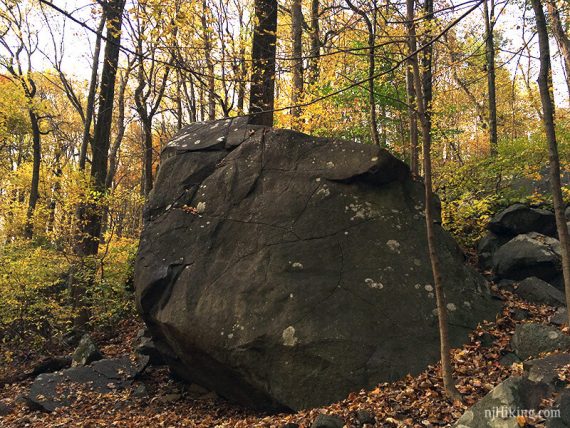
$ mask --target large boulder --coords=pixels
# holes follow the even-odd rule
[[[523,204],[514,204],[494,216],[489,223],[488,228],[493,232],[500,235],[509,235],[514,236],[531,232],[535,232],[551,236],[556,236],[556,223],[554,213],[543,209],[533,208]]]
[[[531,233],[518,235],[502,246],[494,253],[493,260],[493,267],[498,277],[519,280],[534,276],[547,281],[557,276],[561,268],[561,261],[560,244],[558,240],[535,232],[529,232]]]
[[[333,139],[317,138],[291,131],[248,127],[243,119],[194,124],[182,130],[164,150],[156,182],[145,211],[145,224],[135,268],[136,301],[158,349],[169,349],[164,357],[176,375],[208,388],[229,399],[257,408],[296,409],[317,406],[344,398],[349,392],[418,372],[439,359],[439,344],[432,274],[427,250],[422,183],[413,181],[405,164],[378,147]],[[435,225],[449,312],[451,343],[458,346],[481,319],[495,316],[498,304],[490,298],[484,278],[464,264],[463,254],[447,232]]]

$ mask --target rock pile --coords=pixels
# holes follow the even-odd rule
[[[530,301],[558,306],[565,304],[561,266],[560,243],[557,238],[555,218],[553,213],[544,209],[534,208],[521,204],[514,204],[496,215],[490,222],[488,227],[489,231],[480,241],[478,246],[479,262],[482,268],[492,270],[499,285],[511,288],[522,297]],[[570,206],[566,211],[566,217],[570,222]],[[517,288],[513,287],[521,280]]]

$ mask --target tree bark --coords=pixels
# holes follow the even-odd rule
[[[292,0],[291,9],[292,23],[291,27],[292,35],[292,87],[291,100],[294,107],[291,109],[291,113],[294,119],[293,122],[293,127],[298,130],[299,127],[298,119],[301,113],[301,108],[297,105],[302,98],[303,90],[303,68],[302,33],[303,16],[302,11],[302,0]]]
[[[211,57],[212,44],[211,41],[211,36],[207,20],[208,10],[206,0],[202,0],[202,15],[201,20],[204,44],[204,57],[206,62],[208,90],[208,120],[215,120],[215,87],[214,64]]]
[[[311,0],[310,27],[310,56],[308,64],[309,77],[309,83],[313,84],[319,79],[319,64],[320,48],[321,44],[320,39],[319,7],[319,0]]]
[[[418,125],[415,90],[413,80],[413,73],[411,61],[408,61],[406,72],[406,84],[408,104],[408,119],[409,129],[410,151],[410,169],[413,176],[419,176],[419,172]]]
[[[444,295],[442,275],[439,257],[437,251],[436,238],[434,224],[432,176],[431,167],[431,123],[426,109],[429,109],[428,98],[423,92],[426,83],[426,74],[431,79],[430,67],[426,68],[426,73],[422,82],[417,56],[413,56],[412,61],[414,84],[416,94],[418,115],[422,129],[423,154],[425,197],[425,213],[428,248],[434,281],[434,287],[436,299],[440,340],[440,346],[442,373],[445,391],[452,398],[456,399],[460,397],[455,387],[452,375],[446,300]],[[417,39],[414,20],[414,0],[406,0],[407,12],[407,23],[409,39],[409,45],[411,52],[415,52],[417,48]]]
[[[494,0],[483,0],[484,12],[486,45],[485,49],[486,57],[488,92],[489,138],[490,152],[491,156],[496,156],[498,153],[497,116],[496,95],[495,70],[495,57],[494,34]],[[491,7],[489,8],[488,1],[491,1]]]
[[[32,176],[28,206],[26,216],[26,221],[24,231],[24,237],[30,240],[33,236],[33,217],[37,203],[39,199],[39,186],[40,176],[41,154],[41,136],[38,117],[36,113],[30,109],[29,111],[29,115],[32,131],[32,141],[33,157]]]
[[[84,127],[81,147],[79,157],[79,168],[82,172],[85,168],[87,157],[88,146],[91,138],[91,126],[94,114],[96,90],[97,84],[99,60],[102,40],[102,35],[106,20],[106,15],[104,10],[102,15],[97,31],[90,81],[89,89],[86,108]]]
[[[543,113],[542,119],[548,143],[549,155],[550,178],[552,190],[553,203],[558,235],[561,247],[562,267],[567,308],[570,308],[570,239],[565,217],[560,174],[560,164],[555,127],[555,111],[552,87],[552,75],[549,43],[546,20],[540,0],[531,0],[536,20],[536,25],[539,41],[540,68],[539,72],[538,83]],[[570,312],[568,312],[568,322],[570,325]]]
[[[570,40],[568,37],[561,20],[560,13],[556,4],[556,0],[547,0],[546,3],[547,10],[550,17],[551,29],[556,40],[565,65],[565,78],[569,95],[570,97]]]
[[[374,1],[374,11],[371,19],[365,11],[359,9],[349,0],[345,0],[351,10],[362,17],[366,25],[368,34],[367,40],[368,48],[368,74],[367,78],[368,88],[369,115],[371,138],[373,144],[380,146],[380,138],[378,130],[374,80],[375,70],[375,39],[376,17],[376,5]]]
[[[98,254],[104,208],[100,206],[100,197],[106,193],[107,162],[110,142],[115,86],[120,47],[122,16],[125,0],[110,0],[105,6],[108,26],[103,65],[100,83],[98,112],[92,144],[91,181],[97,199],[92,203],[85,204],[78,209],[79,223],[79,234],[78,241],[75,247],[75,252],[82,260],[80,267],[85,263],[85,259]],[[81,276],[72,281],[71,293],[74,305],[78,313],[74,320],[74,327],[79,330],[83,330],[89,321],[90,313],[86,297],[87,287],[92,284],[94,269],[92,264],[85,267],[87,271],[81,272]]]
[[[255,125],[273,126],[275,88],[276,46],[277,15],[278,5],[276,0],[255,0],[255,21],[252,46],[252,80],[250,92],[249,123]]]

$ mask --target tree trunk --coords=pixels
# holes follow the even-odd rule
[[[153,183],[153,164],[152,160],[153,156],[152,133],[152,126],[150,121],[142,121],[142,124],[144,136],[144,194],[147,198],[152,189]]]
[[[275,85],[276,48],[277,12],[278,7],[277,0],[255,0],[255,21],[252,46],[252,80],[250,92],[249,123],[255,125],[273,126]]]
[[[90,83],[87,101],[84,127],[81,147],[79,157],[79,168],[82,172],[85,168],[86,163],[88,146],[91,138],[91,127],[95,106],[95,99],[98,73],[99,59],[102,39],[102,35],[106,20],[106,15],[104,10],[98,27],[91,73]]]
[[[297,105],[302,98],[303,90],[303,67],[302,34],[303,15],[302,12],[302,0],[292,0],[291,9],[292,23],[291,27],[292,35],[292,88],[291,99],[292,103],[295,107],[291,108],[291,113],[294,119],[293,122],[293,127],[298,130],[299,127],[298,119],[301,113],[301,108],[297,106]]]
[[[416,94],[418,114],[422,129],[425,196],[425,213],[428,248],[433,276],[436,299],[440,340],[440,345],[442,376],[446,393],[452,398],[459,398],[459,394],[455,387],[452,375],[452,368],[450,352],[449,337],[446,302],[442,282],[442,275],[439,257],[437,251],[435,230],[434,229],[433,196],[431,166],[431,124],[427,110],[429,108],[428,99],[423,92],[426,83],[426,74],[422,82],[417,56],[413,56],[412,61],[414,84]],[[414,0],[406,0],[407,10],[407,22],[410,51],[414,53],[417,49],[417,39],[414,20]],[[427,67],[425,71],[431,80],[431,67]]]
[[[489,135],[490,152],[491,156],[496,156],[498,152],[497,119],[496,94],[495,73],[495,58],[494,35],[494,0],[485,0],[483,1],[484,11],[486,46],[486,61],[487,73],[488,93]],[[491,1],[491,8],[487,3]]]
[[[310,58],[308,63],[309,79],[309,84],[313,84],[319,79],[319,72],[320,40],[319,10],[319,0],[311,0],[310,27]]]
[[[538,83],[543,113],[542,119],[547,139],[549,151],[550,181],[551,181],[553,202],[559,240],[561,245],[562,265],[567,308],[570,308],[570,239],[565,217],[560,174],[560,165],[555,128],[555,112],[552,88],[552,75],[548,34],[546,20],[540,0],[532,0],[532,5],[536,19],[536,25],[539,41],[540,68],[539,72]],[[568,312],[568,322],[570,325],[570,312]]]
[[[26,217],[26,222],[24,230],[24,237],[30,240],[33,236],[33,217],[39,196],[40,167],[41,161],[41,135],[39,125],[39,120],[37,114],[31,110],[29,110],[29,116],[32,130],[33,152],[33,159],[32,176],[28,206]]]
[[[103,66],[100,83],[98,112],[92,144],[91,178],[93,189],[97,195],[103,195],[106,191],[107,164],[113,113],[113,108],[115,85],[120,48],[120,40],[122,21],[122,16],[125,0],[110,0],[105,6],[107,19],[110,27],[106,33],[107,41],[105,47]],[[85,258],[96,256],[98,252],[104,210],[100,205],[100,199],[94,202],[83,206],[78,210],[80,235],[75,248],[75,253],[83,259],[80,268],[85,262]],[[86,268],[86,272],[80,272],[81,276],[72,282],[72,288],[71,293],[74,305],[78,312],[74,320],[74,328],[83,330],[89,321],[90,313],[86,299],[87,286],[92,285],[94,273],[94,266],[92,262]]]
[[[561,20],[560,13],[556,4],[556,0],[547,0],[546,3],[547,10],[550,16],[551,29],[556,40],[562,57],[564,62],[566,72],[565,76],[569,97],[570,95],[570,41],[567,35]]]
[[[105,187],[108,189],[112,188],[118,164],[118,157],[119,151],[125,132],[125,94],[130,72],[130,66],[122,77],[117,102],[118,109],[117,126],[117,132],[109,153],[109,168],[107,174]]]
[[[345,0],[351,10],[362,17],[366,24],[368,35],[367,41],[368,45],[368,77],[367,75],[368,89],[369,115],[371,139],[374,145],[381,146],[378,129],[376,104],[375,99],[375,87],[374,83],[375,67],[375,38],[376,16],[376,5],[374,1],[374,8],[372,20],[369,18],[368,13],[359,9],[349,0]]]
[[[215,87],[214,64],[211,57],[212,46],[209,26],[207,21],[208,11],[206,0],[202,0],[202,15],[201,20],[204,43],[204,52],[207,71],[208,93],[208,120],[215,120]]]
[[[410,60],[406,69],[406,84],[408,104],[409,131],[410,149],[410,169],[413,176],[419,176],[419,162],[418,139],[418,126],[416,104],[415,90],[413,80],[413,72]]]

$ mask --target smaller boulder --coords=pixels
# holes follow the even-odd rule
[[[334,415],[319,414],[311,426],[311,428],[343,428],[345,424],[343,420],[339,417]]]
[[[500,358],[499,362],[501,366],[507,367],[511,367],[513,364],[522,362],[521,361],[520,359],[516,354],[512,353],[508,353],[506,354]]]
[[[565,304],[565,297],[562,292],[548,283],[536,277],[529,277],[520,282],[515,292],[520,297],[531,302],[556,306],[561,306]]]
[[[559,389],[564,387],[565,383],[560,380],[558,376],[558,370],[567,365],[570,364],[570,353],[555,353],[542,358],[524,362],[523,367],[526,377],[533,382],[543,382],[548,384],[554,388]]]
[[[561,332],[558,328],[551,326],[533,323],[528,323],[516,326],[514,335],[511,340],[511,346],[514,352],[521,360],[525,360],[530,357],[538,356],[541,352],[550,352],[559,349],[565,351],[570,350],[570,337]]]
[[[494,253],[498,248],[506,243],[511,238],[507,237],[499,236],[492,232],[488,232],[479,242],[477,247],[478,251],[478,256],[479,266],[484,269],[491,269],[493,265],[492,261]]]
[[[556,232],[556,226],[555,217],[553,213],[544,209],[532,208],[526,205],[520,204],[515,204],[511,206],[495,215],[491,220],[488,226],[489,230],[497,234],[514,236],[531,232],[535,232],[550,236],[555,236]]]
[[[370,411],[364,410],[361,409],[356,412],[356,420],[358,424],[358,426],[363,426],[367,424],[372,425],[376,424],[376,419],[374,414]]]
[[[554,408],[550,410],[558,410],[558,415],[553,415],[547,419],[546,424],[546,428],[566,428],[570,427],[570,390],[566,389],[560,393],[556,400]]]
[[[558,240],[532,231],[531,233],[519,235],[512,239],[496,251],[493,257],[493,267],[497,275],[501,278],[520,280],[534,276],[547,281],[555,277],[561,269],[561,259],[560,244]]]
[[[519,427],[516,417],[517,410],[537,410],[541,401],[548,393],[548,387],[546,384],[533,382],[523,377],[510,377],[490,391],[487,395],[463,414],[453,427],[458,428],[515,428]]]
[[[131,362],[127,356],[123,358],[99,360],[88,366],[79,366],[52,373],[38,375],[32,384],[27,399],[27,404],[31,409],[51,412],[57,408],[71,405],[78,396],[77,389],[81,388],[103,394],[112,392],[116,389],[122,389],[132,384],[132,380],[139,371],[138,367]]]
[[[147,360],[150,365],[156,366],[165,365],[164,359],[160,351],[153,340],[148,329],[140,329],[135,340],[136,344],[135,351],[136,354],[142,357],[142,360]]]
[[[13,410],[13,406],[10,405],[0,401],[0,417],[9,415]]]
[[[549,322],[552,324],[560,326],[563,325],[568,324],[568,316],[566,307],[559,307],[555,313],[550,317]]]
[[[73,354],[71,363],[72,367],[85,366],[95,361],[102,359],[103,357],[101,353],[89,335],[85,334],[81,339],[78,345]]]

